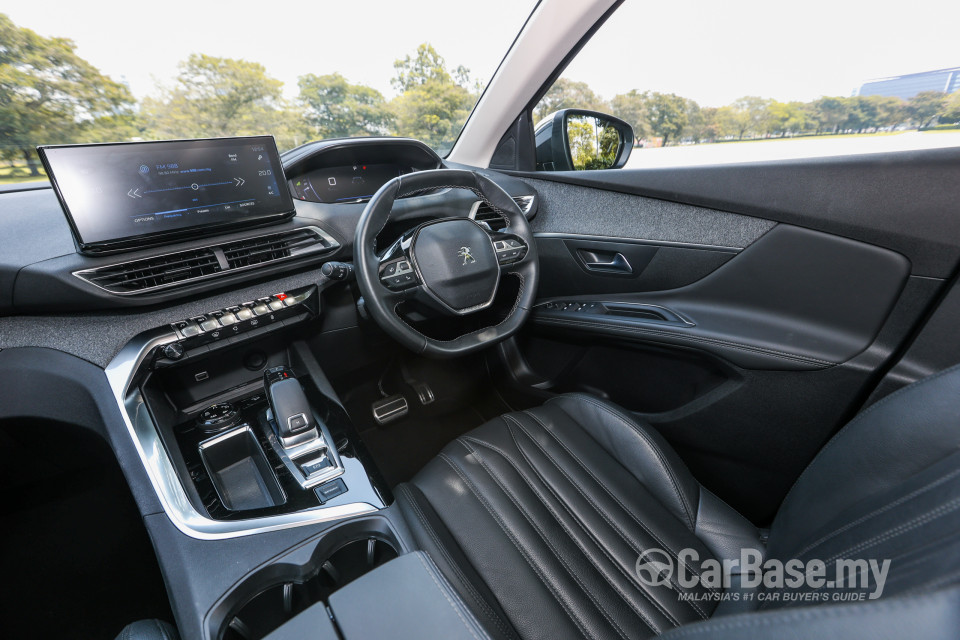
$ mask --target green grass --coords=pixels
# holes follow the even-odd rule
[[[879,132],[852,134],[834,134],[812,135],[806,135],[782,137],[758,138],[745,138],[742,140],[716,140],[714,144],[722,143],[727,144],[789,140],[819,140],[849,138],[859,138],[885,136],[900,135],[908,131],[886,131]]]
[[[26,182],[46,181],[47,178],[41,167],[41,176],[31,176],[29,170],[25,164],[11,167],[9,164],[0,165],[0,184],[8,184]]]

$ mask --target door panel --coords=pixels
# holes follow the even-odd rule
[[[588,295],[557,305],[546,300],[537,307],[534,322],[577,329],[587,334],[623,336],[628,339],[696,347],[747,368],[782,370],[819,369],[847,361],[873,342],[909,274],[909,262],[898,254],[878,247],[788,225],[779,225],[722,267],[692,285],[668,291],[598,296]],[[609,303],[658,306],[685,320],[680,321],[629,312],[630,308],[616,308]],[[563,282],[555,282],[550,289],[563,290]],[[557,276],[545,271],[544,282]],[[592,276],[600,283],[604,275]],[[601,303],[583,305],[578,302]]]

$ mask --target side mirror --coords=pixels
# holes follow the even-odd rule
[[[633,148],[634,136],[632,127],[624,121],[603,113],[578,109],[565,109],[553,113],[542,120],[535,129],[536,158],[537,170],[556,171],[609,169],[622,168],[626,163]]]

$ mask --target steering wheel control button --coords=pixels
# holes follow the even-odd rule
[[[504,238],[496,241],[494,244],[499,264],[505,264],[519,260],[526,253],[526,246],[516,238]]]
[[[461,315],[487,307],[493,302],[500,277],[499,265],[493,243],[487,233],[474,221],[467,219],[453,219],[424,224],[417,232],[412,241],[410,252],[427,292],[448,311]]]

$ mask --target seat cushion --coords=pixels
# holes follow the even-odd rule
[[[742,547],[761,549],[757,529],[697,483],[676,454],[653,428],[615,406],[590,396],[575,394],[558,397],[531,411],[511,413],[491,421],[452,442],[408,484],[397,487],[398,502],[420,546],[428,552],[494,638],[646,638],[687,623],[708,619],[716,608],[703,585],[685,590],[672,575],[668,583],[651,586],[638,578],[637,561],[646,550],[662,549],[676,562],[680,549],[696,549],[699,559],[688,571],[698,572],[704,559],[738,557]],[[694,599],[677,598],[688,590]]]

